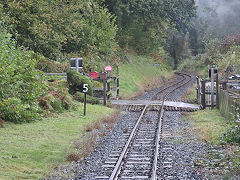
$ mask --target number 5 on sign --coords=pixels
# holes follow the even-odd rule
[[[83,84],[83,93],[87,93],[88,91],[88,84]]]

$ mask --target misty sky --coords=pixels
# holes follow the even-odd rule
[[[209,29],[215,33],[216,33],[216,36],[221,36],[229,34],[235,34],[240,32],[240,0],[196,0],[196,1],[198,8],[198,15],[203,19],[209,22]]]

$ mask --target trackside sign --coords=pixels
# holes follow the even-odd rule
[[[104,71],[112,71],[112,66],[104,66]]]

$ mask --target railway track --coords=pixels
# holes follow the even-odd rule
[[[161,137],[162,131],[163,115],[165,110],[163,105],[165,100],[171,100],[175,98],[170,96],[173,92],[187,84],[193,78],[187,74],[181,73],[177,73],[178,76],[181,77],[178,81],[174,82],[162,89],[156,94],[152,98],[152,100],[161,100],[162,104],[155,106],[148,105],[144,106],[134,106],[136,112],[141,111],[140,115],[135,124],[131,124],[130,127],[131,131],[126,130],[122,138],[121,142],[127,142],[123,144],[125,145],[120,144],[115,149],[117,150],[112,151],[108,159],[103,166],[104,170],[100,176],[95,177],[95,179],[107,179],[111,180],[120,179],[150,179],[154,180],[157,179],[157,169],[159,150],[159,144]]]

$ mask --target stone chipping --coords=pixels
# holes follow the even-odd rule
[[[209,175],[203,167],[198,165],[199,159],[205,158],[208,151],[212,150],[211,146],[198,140],[190,130],[190,126],[189,122],[183,121],[181,119],[181,113],[179,112],[166,111],[164,115],[162,131],[162,137],[160,143],[158,162],[158,179],[209,179]],[[141,113],[139,112],[122,112],[119,116],[116,124],[112,130],[108,131],[108,135],[99,138],[97,148],[84,160],[71,163],[65,166],[61,166],[60,168],[53,172],[51,176],[44,179],[53,180],[67,179],[82,180],[93,180],[96,176],[101,175],[103,170],[102,166],[107,159],[111,152],[121,145],[125,143],[123,138],[125,131],[130,131],[133,127]],[[178,101],[182,95],[186,92],[187,88],[193,84],[194,80],[192,80],[189,84],[173,92],[168,100]],[[161,87],[147,93],[136,99],[147,100],[152,98],[163,87]]]

